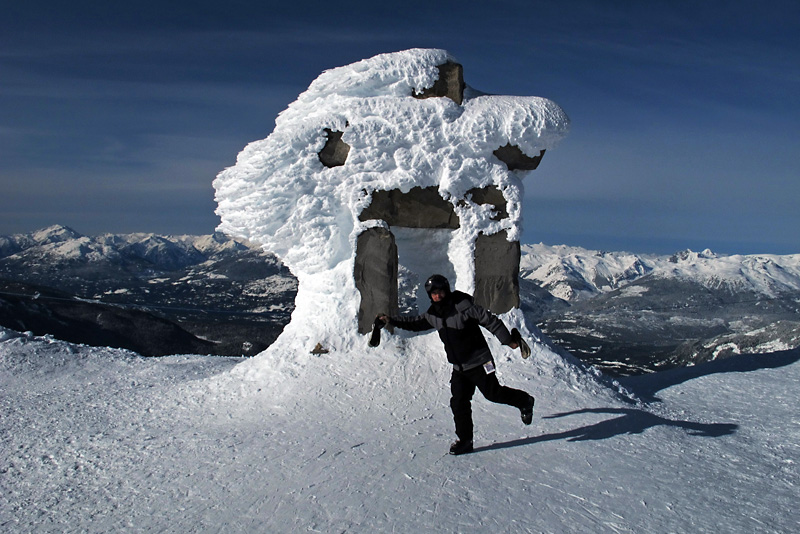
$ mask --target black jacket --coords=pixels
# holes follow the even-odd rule
[[[444,346],[449,362],[455,366],[457,370],[463,371],[477,367],[493,359],[479,325],[485,327],[503,343],[507,345],[513,341],[510,333],[500,319],[484,308],[476,304],[471,296],[457,290],[448,296],[443,306],[432,305],[424,314],[414,317],[394,317],[389,320],[390,324],[399,328],[414,331],[422,331],[436,329]]]

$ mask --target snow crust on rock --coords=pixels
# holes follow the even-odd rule
[[[524,172],[510,170],[492,152],[510,143],[532,157],[556,146],[567,133],[570,121],[558,105],[544,98],[487,95],[466,86],[462,105],[446,97],[421,99],[413,97],[434,84],[439,75],[438,66],[456,60],[445,50],[413,49],[374,57],[323,72],[276,120],[275,130],[265,139],[248,144],[238,156],[236,164],[220,173],[214,182],[221,231],[259,244],[277,255],[298,279],[298,291],[293,319],[270,352],[301,347],[307,351],[320,344],[327,350],[346,350],[360,340],[356,335],[359,298],[353,277],[356,239],[365,229],[385,224],[380,220],[359,221],[359,214],[369,205],[372,191],[436,186],[444,199],[451,201],[462,226],[449,234],[445,262],[427,265],[429,272],[417,273],[422,280],[438,271],[452,272],[454,288],[470,292],[474,289],[473,254],[476,235],[507,231],[509,240],[520,239]],[[509,217],[501,221],[493,221],[491,210],[463,198],[471,188],[496,185],[506,198]],[[342,141],[351,147],[345,165],[329,168],[322,164],[318,155],[327,141],[326,129],[343,132]],[[512,320],[521,326],[524,321],[519,313]],[[422,229],[419,240],[427,237]]]

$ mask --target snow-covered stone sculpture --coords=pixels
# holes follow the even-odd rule
[[[456,288],[474,294],[478,301],[496,313],[512,313],[519,306],[518,279],[524,173],[537,167],[546,150],[553,148],[567,133],[569,120],[559,106],[545,98],[486,95],[464,84],[462,66],[445,50],[415,49],[378,56],[324,72],[278,117],[272,135],[248,145],[238,156],[236,165],[221,172],[214,183],[222,232],[258,243],[280,257],[298,279],[299,286],[292,320],[277,343],[327,350],[350,346],[358,332],[366,332],[377,312],[410,312],[427,306],[425,291],[416,294],[421,282],[432,273],[446,274]]]

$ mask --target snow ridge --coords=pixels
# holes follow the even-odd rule
[[[712,289],[724,288],[732,292],[745,289],[770,297],[776,297],[784,293],[800,291],[800,254],[790,255],[718,255],[708,250],[699,253],[687,250],[670,255],[644,255],[625,252],[610,252],[589,250],[578,247],[552,246],[540,244],[522,246],[521,278],[533,281],[557,297],[569,301],[577,301],[615,290],[647,276],[665,279],[691,280]]]
[[[202,263],[233,250],[245,250],[251,246],[246,242],[229,238],[218,233],[204,236],[181,235],[177,236],[167,236],[147,233],[84,235],[66,226],[55,225],[31,233],[0,236],[0,259],[37,265],[64,262],[76,262],[93,263],[104,262],[117,263],[128,261],[142,260],[158,269],[172,270]]]

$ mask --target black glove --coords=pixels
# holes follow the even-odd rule
[[[387,323],[382,319],[382,315],[377,315],[373,323],[373,327],[369,342],[368,341],[369,346],[374,347],[379,346],[380,342],[380,331]]]
[[[531,350],[529,346],[526,341],[522,338],[521,334],[518,329],[514,328],[511,332],[512,338],[519,346],[523,359],[527,359],[531,354]]]

